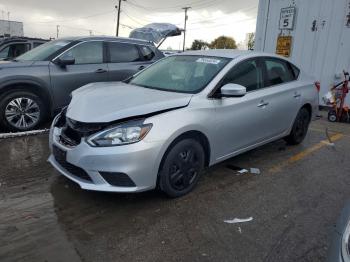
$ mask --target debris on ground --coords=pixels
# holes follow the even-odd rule
[[[235,218],[231,220],[224,220],[225,223],[232,224],[240,223],[249,222],[253,220],[253,217],[251,217],[247,218],[239,219],[241,218]]]
[[[238,227],[238,231],[241,235],[242,234],[242,230],[241,227]]]
[[[261,174],[260,169],[256,168],[250,168],[250,172],[251,174],[260,175]]]
[[[334,142],[332,140],[330,135],[329,134],[328,129],[327,127],[325,131],[326,135],[326,136],[328,140],[328,142],[324,141],[321,142],[323,142],[327,145],[333,147],[335,146]]]
[[[246,169],[242,169],[237,172],[240,174],[244,174],[250,172]]]
[[[242,169],[241,167],[230,164],[229,163],[226,167],[234,171],[238,171]]]
[[[26,136],[36,135],[45,133],[49,132],[49,129],[42,129],[40,130],[36,130],[21,132],[10,133],[6,133],[0,134],[0,139],[10,138]]]

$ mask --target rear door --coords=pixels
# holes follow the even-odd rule
[[[296,80],[297,76],[293,69],[291,64],[285,60],[271,57],[261,58],[264,66],[264,100],[269,103],[267,107],[269,107],[269,115],[266,116],[265,120],[264,131],[268,137],[274,137],[288,130],[294,121],[295,118],[301,105],[301,84]]]
[[[108,77],[110,81],[120,81],[124,80],[133,75],[139,71],[142,70],[150,64],[152,60],[155,55],[153,51],[149,47],[141,45],[137,45],[132,43],[116,42],[107,42],[107,50],[108,68],[109,72]]]
[[[49,66],[50,70],[51,83],[57,107],[61,107],[67,105],[69,102],[69,96],[72,91],[86,84],[94,82],[102,82],[108,80],[108,68],[106,63],[104,62],[103,41],[90,41],[86,42],[83,42],[65,51],[60,57],[67,57],[75,59],[75,64],[63,67],[51,62]]]

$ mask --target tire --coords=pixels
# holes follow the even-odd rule
[[[330,110],[328,113],[328,120],[331,122],[337,122],[337,118],[336,111],[334,110]]]
[[[205,153],[201,144],[194,139],[187,138],[180,141],[170,148],[164,157],[160,170],[159,177],[159,187],[166,195],[173,198],[185,195],[194,189],[199,179],[205,164]]]
[[[296,145],[301,143],[304,139],[307,133],[311,118],[310,115],[309,111],[305,108],[301,108],[294,122],[291,132],[285,139],[286,142],[291,145]]]
[[[22,90],[17,90],[12,92],[9,92],[2,97],[0,101],[0,126],[4,129],[10,131],[27,131],[31,130],[35,128],[39,125],[46,119],[47,115],[47,111],[45,106],[41,98],[34,94],[30,92]]]

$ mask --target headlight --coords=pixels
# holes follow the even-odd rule
[[[103,147],[116,146],[134,143],[138,142],[144,138],[150,130],[152,128],[152,124],[144,124],[139,121],[134,121],[125,123],[108,129],[98,133],[88,138],[87,142],[92,146],[99,147]]]

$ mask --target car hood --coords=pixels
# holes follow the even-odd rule
[[[34,62],[32,61],[16,61],[18,62],[12,61],[7,61],[3,60],[1,61],[0,62],[0,70],[3,69],[11,68],[26,67],[33,65]]]
[[[89,123],[105,123],[132,117],[142,116],[161,111],[187,106],[191,100],[192,94],[187,94],[162,91],[141,87],[120,82],[92,83],[78,89],[72,93],[72,99],[67,109],[67,117],[80,122]]]

